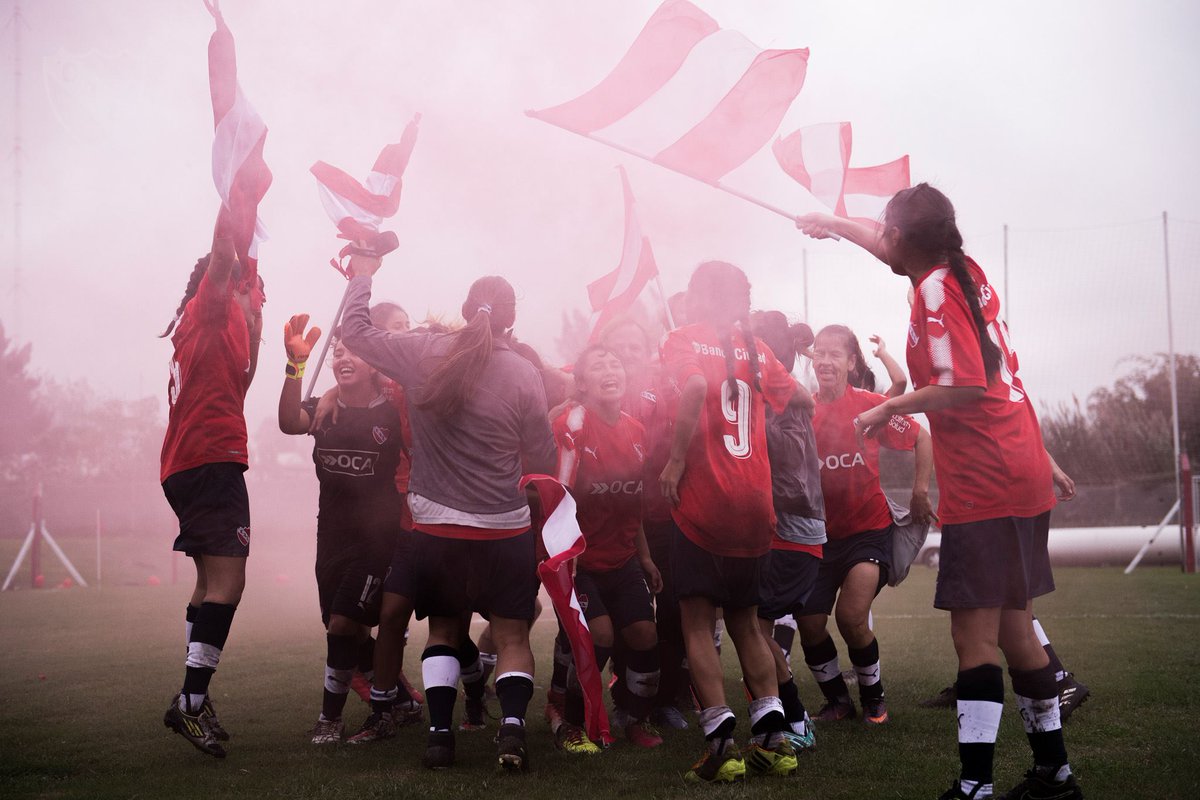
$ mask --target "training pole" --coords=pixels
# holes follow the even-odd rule
[[[101,568],[102,548],[102,535],[101,514],[98,508],[96,514],[96,584],[98,589],[102,584],[102,572]]]
[[[1173,457],[1177,490],[1180,486],[1180,458],[1181,452],[1176,360],[1173,334],[1172,297],[1169,253],[1168,214],[1163,210],[1162,215],[1164,268],[1166,288],[1166,310],[1168,341],[1170,389],[1171,397],[1173,436]],[[1184,503],[1185,493],[1180,489],[1179,500]]]
[[[32,524],[31,529],[32,537],[30,551],[30,568],[31,588],[38,588],[37,580],[41,572],[41,546],[43,525],[41,504],[42,496],[42,487],[40,483],[36,487],[32,502]]]
[[[1178,499],[1164,517],[1152,535],[1143,545],[1124,571],[1126,575],[1131,574],[1141,561],[1164,529],[1181,508]]]
[[[1185,452],[1180,458],[1178,466],[1180,477],[1179,491],[1181,496],[1180,517],[1181,532],[1182,570],[1185,574],[1195,574],[1197,567],[1194,537],[1195,531],[1195,510],[1191,491],[1192,473],[1188,457]]]

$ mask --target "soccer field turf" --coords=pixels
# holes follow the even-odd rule
[[[319,712],[324,645],[311,579],[277,582],[253,571],[213,688],[214,701],[233,736],[224,762],[204,756],[161,725],[162,712],[182,676],[186,563],[178,585],[10,592],[0,596],[0,796],[70,798],[131,797],[178,798],[263,797],[309,798],[444,797],[674,797],[716,791],[723,797],[933,798],[945,789],[957,768],[953,711],[919,709],[915,703],[951,682],[955,669],[946,615],[931,608],[934,573],[918,566],[901,588],[885,590],[875,608],[891,722],[876,730],[852,721],[819,726],[817,751],[803,756],[798,776],[791,779],[753,779],[735,788],[686,787],[681,777],[700,749],[697,729],[667,733],[664,745],[654,751],[636,750],[621,739],[608,751],[592,758],[558,753],[542,714],[554,626],[548,611],[534,629],[538,689],[530,711],[531,774],[502,775],[493,768],[492,730],[458,735],[458,765],[449,772],[431,773],[419,767],[425,733],[420,726],[404,728],[396,739],[372,746],[314,748],[305,736]],[[1127,577],[1115,569],[1057,569],[1058,591],[1038,605],[1039,615],[1067,667],[1092,689],[1092,698],[1067,724],[1067,748],[1088,798],[1200,798],[1200,739],[1191,723],[1200,697],[1200,581],[1170,568],[1142,569]],[[995,762],[998,791],[1018,781],[1029,764],[1029,753],[1010,691]],[[733,648],[726,646],[727,688],[744,738],[748,728]],[[417,680],[425,627],[416,624],[406,658],[408,674]],[[797,657],[797,683],[810,710],[819,706],[819,692]],[[352,694],[345,717],[352,731],[366,716],[366,707]]]

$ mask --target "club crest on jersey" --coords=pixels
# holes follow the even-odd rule
[[[236,530],[236,535],[242,546],[249,546],[251,531],[250,526],[239,526]]]
[[[373,452],[350,450],[322,449],[317,450],[317,458],[322,468],[327,472],[360,477],[373,476],[375,472],[375,467],[380,454]]]
[[[581,611],[586,612],[589,604],[588,596],[587,594],[576,591],[576,595]]]
[[[381,426],[374,426],[372,429],[372,436],[377,444],[382,445],[387,441],[390,435],[389,429]]]
[[[911,321],[908,330],[908,341],[910,347],[916,347],[919,342],[919,336],[914,325]]]

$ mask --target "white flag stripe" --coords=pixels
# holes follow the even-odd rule
[[[325,185],[318,182],[318,193],[325,211],[335,224],[348,217],[367,224],[373,224],[377,229],[383,218],[364,209],[355,203],[329,190]]]
[[[562,553],[574,546],[577,541],[583,537],[576,516],[576,504],[570,492],[564,492],[564,496],[547,519],[543,527],[542,536],[548,556],[553,557]]]
[[[722,178],[718,183],[723,187],[742,192],[766,203],[795,214],[799,214],[822,208],[808,191],[780,169],[770,148],[765,147]]]
[[[640,222],[634,213],[627,222],[618,276],[613,289],[609,296],[609,300],[620,297],[629,290],[634,280],[641,257],[641,253],[644,239],[640,226]]]
[[[761,51],[739,31],[721,30],[705,38],[691,52],[677,73],[657,92],[632,112],[617,122],[595,132],[597,138],[617,143],[651,159],[681,138],[706,117],[739,81]]]
[[[230,188],[239,170],[266,131],[265,124],[238,88],[233,105],[216,126],[212,151],[212,165],[214,181],[223,203],[228,205]]]
[[[801,150],[806,171],[809,173],[812,184],[812,194],[831,209],[836,207],[842,192],[842,187],[847,166],[841,154],[841,135],[844,123],[825,123],[804,127],[801,142]]]
[[[879,220],[891,198],[887,196],[860,194],[845,194],[844,200],[847,216],[851,218],[864,218],[874,220]]]

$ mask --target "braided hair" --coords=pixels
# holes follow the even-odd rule
[[[205,275],[210,262],[211,252],[201,257],[194,266],[188,280],[184,295],[179,304],[173,319],[164,331],[157,338],[165,338],[171,334],[183,315],[188,303],[197,293],[201,281]]]
[[[736,363],[732,335],[739,327],[749,358],[753,388],[761,393],[760,367],[756,343],[750,321],[750,284],[744,272],[732,264],[719,261],[708,261],[699,265],[693,273],[689,282],[688,292],[690,311],[698,317],[688,321],[708,323],[716,330],[726,363],[728,392],[731,402],[737,401]]]
[[[979,336],[981,353],[987,376],[991,376],[1000,368],[1001,350],[990,337],[984,317],[978,289],[970,273],[963,247],[963,238],[956,224],[955,211],[950,201],[942,192],[924,182],[895,194],[885,209],[885,229],[896,228],[907,246],[924,256],[936,261],[946,261],[966,300]]]

